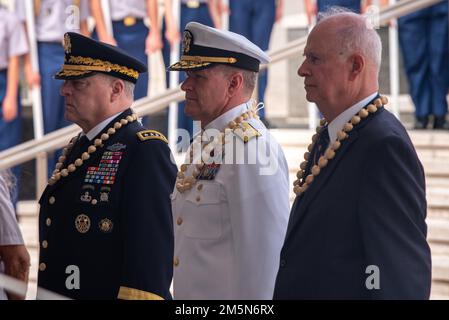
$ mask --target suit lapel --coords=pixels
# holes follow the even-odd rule
[[[307,213],[307,208],[310,203],[315,197],[319,195],[320,191],[327,181],[332,175],[333,171],[337,168],[338,164],[342,158],[344,158],[346,151],[351,147],[352,143],[356,141],[358,137],[358,133],[354,130],[355,131],[351,132],[348,138],[342,142],[340,149],[336,153],[335,159],[330,160],[328,164],[320,173],[315,179],[306,192],[295,199],[295,203],[292,207],[291,218],[287,232],[286,238],[287,240],[292,230],[303,220]]]

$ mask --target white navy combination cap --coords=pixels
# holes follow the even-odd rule
[[[182,46],[182,55],[180,61],[170,66],[168,70],[175,71],[181,71],[198,70],[208,68],[218,64],[224,64],[243,69],[258,72],[260,64],[267,64],[270,60],[269,56],[257,46],[243,36],[229,31],[225,31],[214,28],[195,22],[191,22],[186,25],[183,37]]]

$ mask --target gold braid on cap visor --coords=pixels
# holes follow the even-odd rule
[[[237,59],[232,57],[216,57],[196,56],[187,56],[183,55],[181,58],[181,61],[189,61],[199,63],[227,63],[232,64],[237,62]]]
[[[217,57],[195,56],[189,56],[183,55],[180,60],[180,61],[170,66],[170,69],[190,69],[208,66],[212,63],[220,63],[233,64],[237,62],[237,59],[232,57]]]
[[[98,71],[109,72],[114,71],[128,76],[137,80],[139,75],[138,71],[116,64],[111,63],[111,62],[98,59],[95,59],[78,56],[71,56],[67,62],[71,64],[64,64],[62,67],[62,72],[59,74],[66,75],[76,75],[82,74],[93,71]]]

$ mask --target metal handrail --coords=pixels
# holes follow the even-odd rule
[[[62,147],[79,131],[79,127],[75,125],[63,128],[46,135],[41,139],[28,141],[10,149],[0,152],[0,170],[6,169],[33,159],[41,152],[52,152]],[[152,114],[164,109],[168,106],[170,102],[184,101],[184,94],[179,88],[167,90],[161,94],[152,98],[144,98],[139,100],[134,103],[133,107],[137,113],[141,116]],[[404,0],[381,10],[379,18],[380,23],[385,23],[390,20],[420,9],[430,6],[442,0]],[[275,63],[282,60],[298,55],[304,48],[306,43],[307,37],[290,42],[280,49],[271,50],[267,53],[271,56],[271,63]],[[268,67],[266,65],[261,68]]]

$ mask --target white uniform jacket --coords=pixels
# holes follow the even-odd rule
[[[261,136],[250,139],[245,145],[240,139],[246,155],[258,155],[257,160],[249,165],[247,159],[244,164],[222,164],[212,180],[199,180],[191,189],[181,193],[175,187],[172,197],[172,207],[175,236],[174,269],[174,299],[272,299],[275,279],[279,264],[280,251],[283,243],[289,216],[289,186],[288,169],[285,157],[279,145],[270,134],[260,120],[252,118],[247,121]],[[229,122],[249,109],[249,104],[243,104],[232,109],[211,122],[205,129],[215,129],[223,131]],[[194,166],[190,166],[186,174],[189,175]]]

